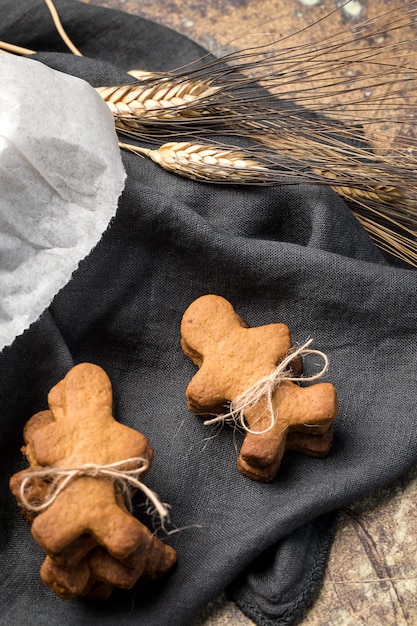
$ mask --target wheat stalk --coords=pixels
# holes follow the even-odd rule
[[[265,159],[265,155],[249,149],[237,148],[219,142],[215,144],[191,142],[167,142],[155,150],[135,145],[119,142],[120,148],[139,154],[145,155],[168,171],[175,172],[185,177],[216,183],[225,182],[233,182],[233,184],[259,184],[263,185],[294,184],[293,178],[289,176],[289,172],[275,167]],[[339,183],[329,185],[340,195],[349,200],[385,202],[393,202],[402,198],[401,193],[396,187],[378,185],[374,187],[354,188],[345,186]],[[325,178],[327,184],[334,183],[337,179],[333,172],[317,170],[311,174],[305,173],[297,178],[298,183],[319,183]]]
[[[355,212],[355,216],[375,242],[381,250],[385,251],[403,261],[413,267],[417,267],[417,258],[415,242],[415,232],[410,231],[408,236],[395,231],[398,225],[394,220],[393,227],[380,222],[371,217],[372,211],[368,205],[366,205],[365,215]],[[375,210],[375,216],[384,222],[392,223],[385,214]]]
[[[0,51],[6,53],[10,53],[19,55],[28,56],[36,53],[36,51],[20,46],[8,43],[9,42],[0,41]]]
[[[70,51],[75,55],[82,56],[82,54],[74,44],[66,32],[63,26],[53,0],[44,0],[46,6],[51,14],[52,20],[59,35]],[[31,55],[36,53],[36,51],[2,41],[0,41],[0,51],[21,55]]]
[[[78,56],[82,56],[82,54],[74,44],[67,34],[62,24],[57,10],[52,0],[44,0],[47,7],[50,13],[55,26],[61,38],[68,48],[73,54]]]

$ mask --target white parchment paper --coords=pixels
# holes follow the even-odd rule
[[[79,263],[97,243],[116,211],[118,200],[124,186],[125,177],[112,116],[107,106],[93,88],[84,81],[51,69],[32,59],[3,54],[0,58],[0,351],[35,321],[69,279]]]

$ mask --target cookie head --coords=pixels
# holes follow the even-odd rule
[[[184,314],[181,325],[181,344],[184,352],[200,369],[191,380],[186,392],[190,410],[202,414],[211,414],[226,405],[262,376],[267,375],[286,354],[291,346],[291,338],[289,328],[284,324],[270,324],[252,329],[235,311],[229,301],[219,296],[209,294],[199,298],[190,305]]]

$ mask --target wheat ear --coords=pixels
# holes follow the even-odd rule
[[[213,87],[209,81],[199,80],[185,80],[181,82],[176,82],[160,78],[155,82],[149,85],[147,82],[113,87],[97,87],[96,90],[107,104],[117,120],[117,126],[136,127],[133,118],[149,115],[148,114],[164,119],[182,116],[191,117],[202,114],[189,107],[193,102],[200,101],[219,91],[220,87]]]
[[[191,142],[172,142],[166,143],[154,150],[119,142],[119,146],[124,149],[147,156],[166,170],[194,180],[214,182],[239,183],[267,183],[270,172],[262,163],[250,157],[244,150],[232,149],[224,149],[214,144],[203,144]]]

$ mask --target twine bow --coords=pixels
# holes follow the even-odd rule
[[[140,489],[152,503],[162,522],[168,517],[168,510],[161,502],[156,494],[138,478],[149,468],[149,460],[143,457],[133,457],[109,464],[100,465],[92,463],[84,464],[78,467],[72,468],[57,467],[53,466],[27,473],[21,482],[19,495],[23,506],[26,510],[39,513],[44,511],[55,501],[58,496],[68,485],[73,480],[80,477],[108,477],[122,486],[123,492],[130,505],[131,491],[128,487]],[[25,489],[29,482],[37,478],[52,479],[49,497],[40,504],[31,504],[25,494]],[[118,469],[130,464],[136,465],[133,469]]]
[[[279,386],[283,380],[289,379],[294,382],[311,382],[319,379],[324,375],[328,368],[328,357],[321,351],[308,348],[314,339],[310,339],[294,351],[288,354],[275,368],[270,374],[258,380],[230,403],[230,411],[208,420],[204,421],[204,425],[210,425],[230,419],[248,433],[258,435],[265,434],[274,427],[276,420],[276,413],[273,406],[273,396],[274,392]],[[290,366],[291,362],[298,356],[303,356],[308,354],[314,354],[320,356],[324,362],[322,369],[315,374],[308,377],[295,377]],[[249,408],[255,406],[260,400],[265,400],[270,420],[270,424],[265,429],[257,431],[249,428],[245,422],[244,412]]]

